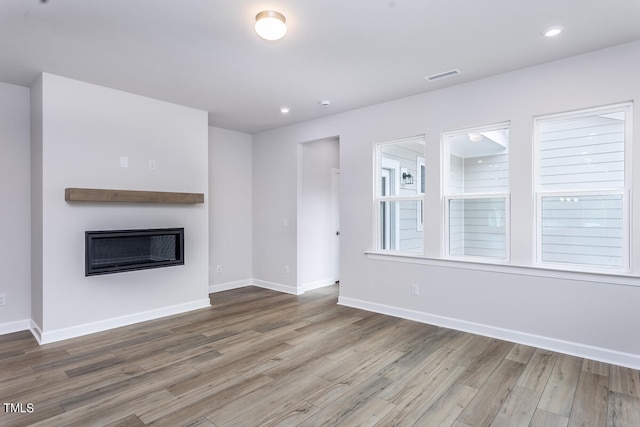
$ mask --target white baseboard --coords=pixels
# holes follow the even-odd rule
[[[252,285],[281,292],[291,294],[298,295],[305,293],[294,286],[287,285],[266,281],[254,279],[252,281]]]
[[[45,344],[50,343],[103,331],[168,316],[208,307],[210,306],[210,301],[208,298],[190,302],[123,316],[84,324],[76,326],[49,331],[40,331],[39,327],[36,332],[40,335],[39,344]],[[37,340],[39,338],[34,334]]]
[[[209,293],[213,293],[240,288],[253,285],[253,281],[250,279],[243,280],[221,283],[222,284],[209,285]]]
[[[213,285],[209,285],[209,293],[213,293],[218,292],[250,286],[254,286],[277,291],[290,294],[299,295],[303,293],[303,292],[292,286],[256,279],[248,279],[246,280],[236,281]]]
[[[0,324],[0,335],[12,333],[26,330],[30,330],[31,319],[25,319],[21,320],[9,322]]]
[[[30,321],[30,327],[28,328],[38,343],[38,344],[42,344],[42,330],[40,326],[32,319]]]
[[[422,312],[406,309],[340,296],[337,304],[401,318],[471,333],[562,353],[635,369],[640,369],[640,355],[628,353],[572,342],[486,325]]]
[[[312,290],[333,285],[336,283],[336,279],[326,279],[318,281],[303,284],[299,287],[299,291],[303,293]]]
[[[256,279],[248,279],[246,280],[235,281],[212,285],[209,285],[209,293],[213,293],[250,286],[255,286],[290,294],[299,295],[312,290],[333,285],[337,282],[333,279],[328,279],[304,284],[297,288],[293,286],[287,285]]]

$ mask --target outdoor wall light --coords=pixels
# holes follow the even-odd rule
[[[413,176],[408,172],[403,172],[402,175],[402,183],[406,185],[410,185],[413,184]]]

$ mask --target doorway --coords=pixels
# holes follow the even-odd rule
[[[335,137],[300,144],[299,149],[298,212],[297,243],[297,287],[300,292],[331,285],[339,281],[340,219],[339,221],[340,202],[339,139]]]

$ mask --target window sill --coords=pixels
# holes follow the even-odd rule
[[[420,255],[401,253],[366,251],[365,253],[369,259],[375,260],[407,263],[452,268],[482,271],[527,276],[553,278],[569,280],[604,283],[623,286],[640,286],[640,277],[622,272],[581,272],[544,266],[526,266],[500,263],[500,261],[492,262],[469,260],[431,258]]]

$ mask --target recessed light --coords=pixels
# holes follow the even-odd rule
[[[290,108],[288,107],[281,107],[280,109],[281,113],[286,114],[290,112]]]
[[[327,107],[329,106],[331,102],[328,100],[323,100],[319,102],[319,105],[323,107]]]
[[[560,34],[564,29],[565,28],[561,25],[553,25],[543,30],[542,33],[545,37],[554,37]]]
[[[478,142],[482,140],[484,136],[478,133],[469,133],[468,136],[469,140],[473,142]]]

